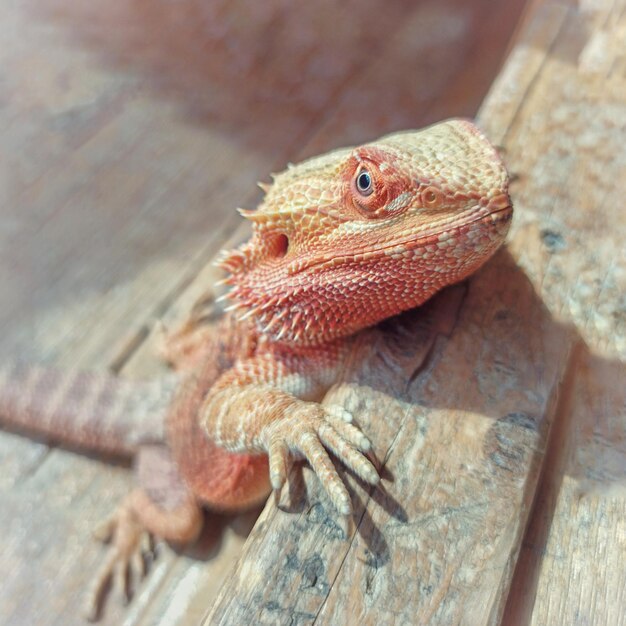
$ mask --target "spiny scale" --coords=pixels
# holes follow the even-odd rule
[[[224,251],[216,261],[216,266],[223,270],[234,274],[241,270],[243,267],[247,258],[245,253],[239,249],[228,251]]]
[[[476,269],[498,248],[506,233],[511,214],[506,171],[493,147],[469,121],[451,120],[423,130],[391,134],[367,145],[337,150],[288,168],[289,173],[272,174],[273,185],[259,184],[267,195],[255,211],[240,209],[240,215],[253,223],[254,234],[250,241],[224,257],[220,265],[234,276],[232,281],[241,291],[232,294],[251,315],[267,311],[270,322],[264,330],[270,340],[313,346],[344,336],[412,307],[419,305],[447,284],[456,282]],[[364,163],[377,172],[377,188],[365,198],[353,187],[354,175]],[[287,307],[291,312],[286,326],[278,327],[278,314]],[[424,180],[428,185],[437,206],[424,196]]]
[[[267,331],[271,330],[271,329],[287,315],[287,310],[283,310],[274,316],[267,326],[266,326],[264,330]]]
[[[261,212],[257,210],[250,210],[239,208],[237,210],[240,215],[244,218],[252,222],[256,225],[266,225],[271,221],[273,216],[269,214]]]

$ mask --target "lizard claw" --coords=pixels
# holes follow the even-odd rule
[[[112,582],[115,593],[120,594],[126,603],[130,600],[133,590],[133,582],[145,577],[147,570],[147,560],[154,556],[154,544],[152,535],[146,531],[136,516],[128,500],[122,503],[115,513],[96,528],[93,534],[97,539],[110,544],[106,558],[97,572],[87,596],[85,616],[92,622],[98,618],[103,596],[110,582]]]
[[[314,470],[336,509],[343,515],[349,515],[352,510],[350,497],[329,456],[329,450],[360,478],[369,484],[376,485],[380,479],[376,469],[363,454],[371,449],[371,443],[359,429],[351,423],[352,415],[341,407],[333,405],[327,407],[313,402],[296,401],[286,412],[286,416],[267,427],[267,448],[269,457],[270,479],[273,489],[279,491],[286,481],[289,454],[306,459]]]

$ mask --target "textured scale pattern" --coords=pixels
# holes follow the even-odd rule
[[[0,369],[0,416],[3,424],[79,448],[127,456],[134,454],[141,443],[163,440],[164,418],[171,403],[175,386],[175,379],[147,382],[128,381],[108,374],[27,365],[20,363],[5,363]]]
[[[336,379],[343,359],[361,330],[422,303],[440,289],[473,273],[503,244],[512,216],[507,173],[495,149],[471,122],[449,120],[426,129],[394,134],[360,147],[337,150],[290,167],[263,187],[267,195],[256,211],[239,211],[254,224],[250,241],[219,258],[231,302],[218,325],[206,326],[199,304],[188,323],[167,337],[165,355],[178,370],[187,370],[172,399],[167,385],[155,397],[154,389],[84,374],[61,375],[42,371],[16,370],[0,374],[0,420],[69,443],[136,455],[141,484],[104,525],[102,536],[111,538],[111,549],[96,578],[89,597],[89,613],[94,616],[103,589],[112,576],[121,587],[129,567],[143,574],[140,557],[144,531],[177,543],[195,540],[202,526],[201,505],[230,512],[260,503],[271,491],[283,488],[292,459],[305,459],[315,471],[335,508],[344,516],[351,512],[350,496],[331,459],[331,453],[363,480],[375,486],[380,476],[366,455],[372,446],[343,407],[319,404],[325,392]]]
[[[229,296],[235,301],[234,308],[255,321],[258,330],[273,341],[296,345],[313,345],[346,335],[422,303],[444,286],[462,279],[482,264],[497,249],[507,231],[511,212],[506,172],[494,148],[470,122],[454,120],[417,132],[397,133],[356,149],[340,150],[293,167],[276,176],[258,210],[241,212],[254,223],[254,235],[246,245],[224,256],[220,264],[232,275],[227,281],[232,287]],[[355,176],[365,167],[374,180],[374,191],[367,197],[360,196],[354,186]]]

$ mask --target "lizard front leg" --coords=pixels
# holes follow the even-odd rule
[[[352,422],[352,415],[340,406],[326,406],[311,400],[319,397],[335,378],[344,348],[343,342],[334,342],[326,346],[301,350],[297,352],[284,350],[275,347],[238,363],[218,380],[205,400],[200,412],[203,428],[215,443],[231,452],[265,453],[269,455],[270,482],[274,490],[280,490],[286,481],[289,457],[306,459],[316,473],[334,505],[341,514],[348,515],[351,511],[350,497],[329,456],[328,451],[338,458],[359,477],[370,484],[377,484],[379,480],[378,472],[364,455],[371,447],[369,440]]]

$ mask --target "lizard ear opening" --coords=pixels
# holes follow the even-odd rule
[[[280,258],[284,257],[287,253],[289,248],[289,239],[287,235],[281,233],[276,236],[273,245],[273,253],[276,258]]]

